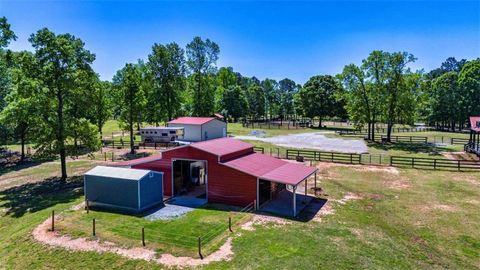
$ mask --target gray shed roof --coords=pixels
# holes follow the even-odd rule
[[[92,169],[85,173],[85,175],[98,176],[106,177],[123,179],[130,180],[139,180],[143,178],[145,176],[152,171],[147,170],[133,169],[116,167],[98,166],[96,166],[96,167]]]

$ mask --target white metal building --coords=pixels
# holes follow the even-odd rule
[[[184,141],[195,142],[225,137],[227,137],[227,123],[220,120],[214,117],[181,117],[167,123],[167,127],[183,127],[184,131],[183,138]]]

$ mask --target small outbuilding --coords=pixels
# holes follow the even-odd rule
[[[470,119],[470,127],[471,125],[469,142],[465,145],[465,151],[469,152],[474,153],[478,156],[480,156],[480,116],[471,116]]]
[[[114,167],[98,166],[85,173],[84,178],[84,182],[85,198],[88,202],[90,206],[95,206],[111,208],[138,213],[148,209],[152,207],[163,203],[163,173],[149,170],[122,168]]]
[[[215,117],[180,117],[167,123],[168,128],[183,128],[184,132],[183,136],[183,140],[189,142],[196,142],[203,141],[225,137],[227,137],[227,122],[222,121]]]

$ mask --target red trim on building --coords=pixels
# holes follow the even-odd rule
[[[476,132],[480,132],[480,116],[471,116],[470,118],[471,130],[475,131]]]

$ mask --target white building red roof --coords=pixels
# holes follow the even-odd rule
[[[198,125],[202,125],[206,123],[215,119],[217,118],[213,117],[179,117],[179,118],[172,120],[167,123],[172,124],[183,124]]]

